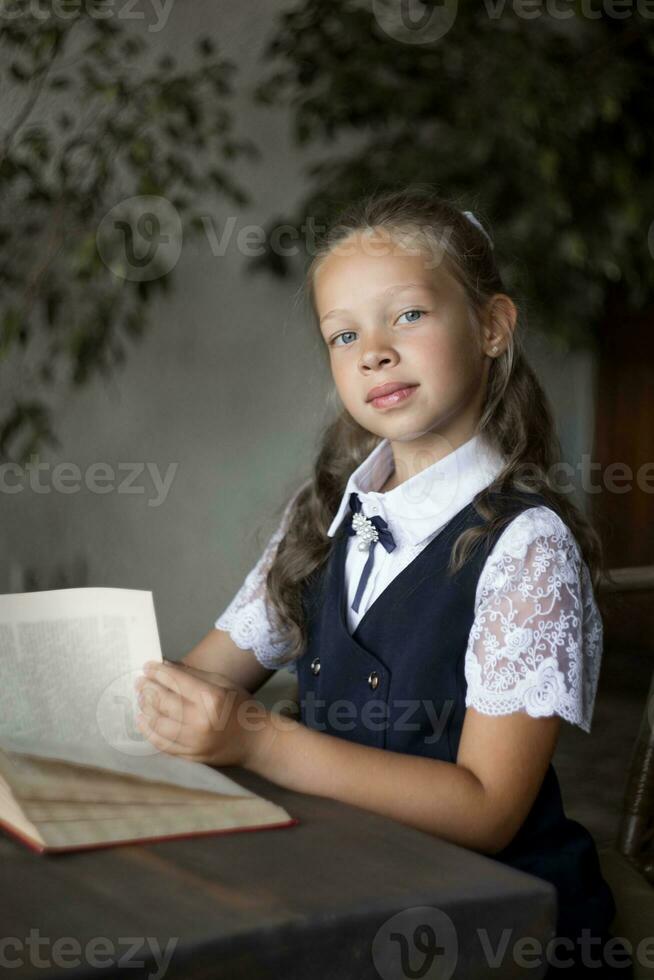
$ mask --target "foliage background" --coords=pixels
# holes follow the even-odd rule
[[[155,292],[170,290],[173,272],[156,270],[158,256],[154,253],[147,277],[121,275],[121,257],[127,249],[139,254],[134,240],[126,242],[115,223],[100,252],[97,241],[104,216],[118,202],[136,196],[155,196],[172,204],[187,242],[202,226],[200,216],[193,208],[197,194],[209,186],[216,196],[243,207],[251,198],[230,173],[230,162],[244,155],[258,158],[254,142],[233,137],[230,101],[235,63],[219,54],[211,37],[194,38],[197,61],[191,70],[181,70],[170,53],[162,53],[151,66],[146,64],[147,40],[120,21],[101,16],[102,0],[70,5],[69,17],[43,16],[35,5],[17,0],[2,6],[0,58],[0,92],[13,85],[13,111],[3,113],[0,129],[0,364],[18,374],[11,394],[4,384],[0,422],[0,458],[24,462],[43,445],[60,445],[54,430],[53,387],[82,387],[97,373],[107,376],[127,359],[128,341],[140,338],[149,323],[148,311]],[[136,201],[128,227],[143,219]]]
[[[72,89],[44,88],[26,127],[43,126],[50,139],[42,159],[16,134],[11,153],[28,161],[29,172],[1,180],[0,225],[10,237],[0,247],[1,268],[18,278],[0,290],[0,321],[15,306],[43,260],[50,236],[66,230],[31,298],[26,344],[14,330],[0,362],[0,417],[6,425],[17,397],[45,402],[56,443],[40,441],[40,419],[6,433],[3,459],[17,458],[38,446],[44,490],[35,490],[27,479],[2,496],[0,591],[22,591],[36,581],[152,590],[164,655],[176,658],[206,634],[260,554],[289,496],[304,479],[328,410],[330,384],[316,340],[292,301],[301,284],[301,254],[287,262],[249,254],[238,243],[237,232],[312,212],[312,199],[328,207],[346,197],[368,169],[377,185],[409,175],[437,180],[489,224],[516,284],[542,260],[529,232],[557,245],[559,235],[580,229],[587,249],[618,256],[602,227],[618,213],[621,199],[638,208],[637,230],[630,230],[619,264],[648,273],[647,230],[651,174],[618,193],[609,173],[598,192],[574,141],[562,133],[560,169],[586,174],[583,206],[571,180],[550,190],[534,170],[534,148],[559,127],[545,116],[524,135],[519,94],[505,60],[523,32],[531,52],[541,46],[563,63],[553,77],[569,77],[572,40],[554,46],[532,25],[484,24],[464,9],[443,44],[425,46],[393,42],[360,3],[323,5],[271,0],[258,9],[206,0],[172,4],[169,20],[154,31],[152,5],[143,0],[144,20],[124,21],[103,41],[120,58],[105,95],[90,90],[86,107],[79,50],[94,34],[70,34],[62,58],[75,81]],[[170,169],[169,194],[186,198],[183,247],[167,288],[123,278],[118,285],[84,239],[113,205],[137,192],[148,160],[130,162],[130,147],[151,130],[157,160],[185,154],[201,177],[195,190]],[[545,294],[531,286],[527,351],[552,400],[566,458],[574,464],[592,447],[595,356],[589,346],[569,347],[550,308],[553,301],[570,303],[553,273]],[[27,194],[38,184],[61,189],[54,164],[73,132],[57,125],[63,111],[84,129],[112,172],[112,184],[80,158],[69,182],[71,213],[83,226],[58,222],[53,202],[37,199],[28,206],[36,227],[23,233]],[[85,483],[71,493],[56,492],[49,481],[56,466],[75,463],[84,474],[99,461],[114,468],[119,483],[121,464],[154,462],[162,473],[177,463],[173,484],[162,506],[151,506],[155,490],[145,474],[131,492],[93,493]],[[213,134],[204,151],[194,150],[186,109],[146,112],[156,88],[177,77],[194,79],[192,88],[207,104],[207,128],[227,111],[235,143],[253,142],[261,152],[222,156],[225,134]],[[652,77],[648,60],[637,60],[643,83],[633,73],[631,60],[649,39],[628,39],[633,22],[591,28],[594,57],[635,93]],[[649,107],[634,93],[620,98],[645,120],[639,131],[636,117],[593,122],[603,166],[637,166],[615,141],[633,127],[650,146]],[[3,74],[0,89],[0,128],[4,133],[32,85]],[[552,98],[548,73],[532,69],[526,56],[521,58],[528,102]],[[0,63],[30,66],[29,39],[11,46],[0,23]],[[105,337],[106,370],[87,365],[85,382],[73,382],[80,349],[102,352]],[[114,113],[137,128],[132,142],[102,133],[102,121]],[[550,226],[548,199],[562,187],[574,217]],[[227,59],[238,67],[227,75],[228,93],[215,91],[204,70]],[[217,236],[233,227],[224,252],[214,251],[205,226],[190,225],[193,214],[210,218]],[[69,296],[48,325],[46,297],[55,286]],[[559,102],[595,104],[600,96],[586,90],[558,94]],[[37,377],[54,337],[62,346],[50,359],[53,382]],[[123,73],[133,95],[123,108],[111,81]],[[561,263],[583,300],[586,271]],[[301,116],[315,117],[311,136],[298,145]],[[469,106],[483,82],[486,118]],[[128,331],[127,311],[143,313],[141,330]],[[271,41],[285,33],[289,56],[276,44],[263,60]],[[133,59],[120,46],[130,38],[141,48]],[[218,167],[230,183],[220,187],[208,175]],[[598,68],[585,87],[605,88]],[[98,200],[83,192],[100,175]],[[288,17],[307,11],[291,36]],[[184,138],[164,132],[169,122],[183,127]],[[239,186],[250,198],[243,204],[227,188]],[[215,47],[207,56],[197,44],[208,36]],[[485,76],[476,66],[479,56],[494,70]],[[328,107],[321,86],[334,83]],[[538,309],[544,311],[542,332],[534,323]],[[486,159],[474,136],[483,131]],[[273,80],[277,72],[292,74],[288,82]],[[98,308],[107,304],[106,332]],[[323,118],[331,105],[333,128]],[[598,273],[602,289],[613,281]],[[186,100],[184,83],[175,90]]]
[[[324,222],[341,203],[373,187],[400,186],[415,180],[435,181],[444,193],[472,209],[492,232],[504,267],[508,289],[518,293],[532,322],[564,349],[595,348],[609,293],[631,310],[647,309],[653,302],[654,138],[654,19],[643,18],[632,4],[632,16],[602,16],[587,3],[562,3],[554,7],[567,15],[557,18],[532,3],[523,16],[521,5],[448,2],[453,24],[443,37],[421,44],[421,37],[429,37],[429,19],[413,13],[415,27],[402,32],[392,7],[435,8],[431,15],[443,17],[443,4],[374,4],[339,0],[305,0],[280,15],[265,53],[270,66],[256,93],[264,104],[288,106],[293,115],[294,134],[300,146],[322,145],[325,157],[307,168],[308,188],[294,215],[276,215],[271,225],[289,221],[299,229],[309,214]],[[353,133],[357,145],[342,154],[329,153],[334,140]],[[279,269],[279,256],[270,255],[269,267]]]

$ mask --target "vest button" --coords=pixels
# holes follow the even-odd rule
[[[368,679],[369,686],[374,690],[378,687],[379,683],[379,676],[376,671],[372,671],[369,676]]]
[[[320,659],[317,657],[312,660],[310,667],[313,674],[316,675],[320,672]]]

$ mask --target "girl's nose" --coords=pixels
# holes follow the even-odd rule
[[[371,347],[362,354],[361,360],[361,364],[370,367],[375,367],[384,364],[392,364],[396,358],[393,352],[389,348]]]

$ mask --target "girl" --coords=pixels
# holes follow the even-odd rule
[[[378,812],[551,881],[558,894],[557,940],[545,951],[552,972],[575,966],[572,975],[632,976],[627,954],[614,943],[605,948],[616,908],[589,831],[565,816],[552,759],[562,718],[590,733],[602,648],[602,624],[593,594],[602,572],[599,537],[553,479],[560,450],[546,396],[525,357],[517,327],[518,312],[498,272],[492,240],[477,219],[422,186],[373,195],[340,215],[308,267],[308,291],[342,408],[325,433],[311,476],[291,497],[267,548],[209,634],[180,663],[147,667],[140,727],[162,751],[215,765],[243,765],[292,790],[325,795]],[[267,711],[251,695],[282,664],[297,672],[300,718]]]

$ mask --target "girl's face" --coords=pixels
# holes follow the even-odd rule
[[[433,450],[444,437],[448,452],[472,437],[481,414],[489,362],[486,352],[489,343],[470,319],[462,286],[446,270],[443,263],[436,264],[420,254],[408,252],[379,231],[365,235],[356,233],[324,259],[315,276],[315,298],[322,337],[328,348],[332,374],[340,398],[350,415],[368,431],[399,443],[420,440],[415,448]],[[371,389],[390,382],[399,382],[411,387],[385,403],[369,401]]]

